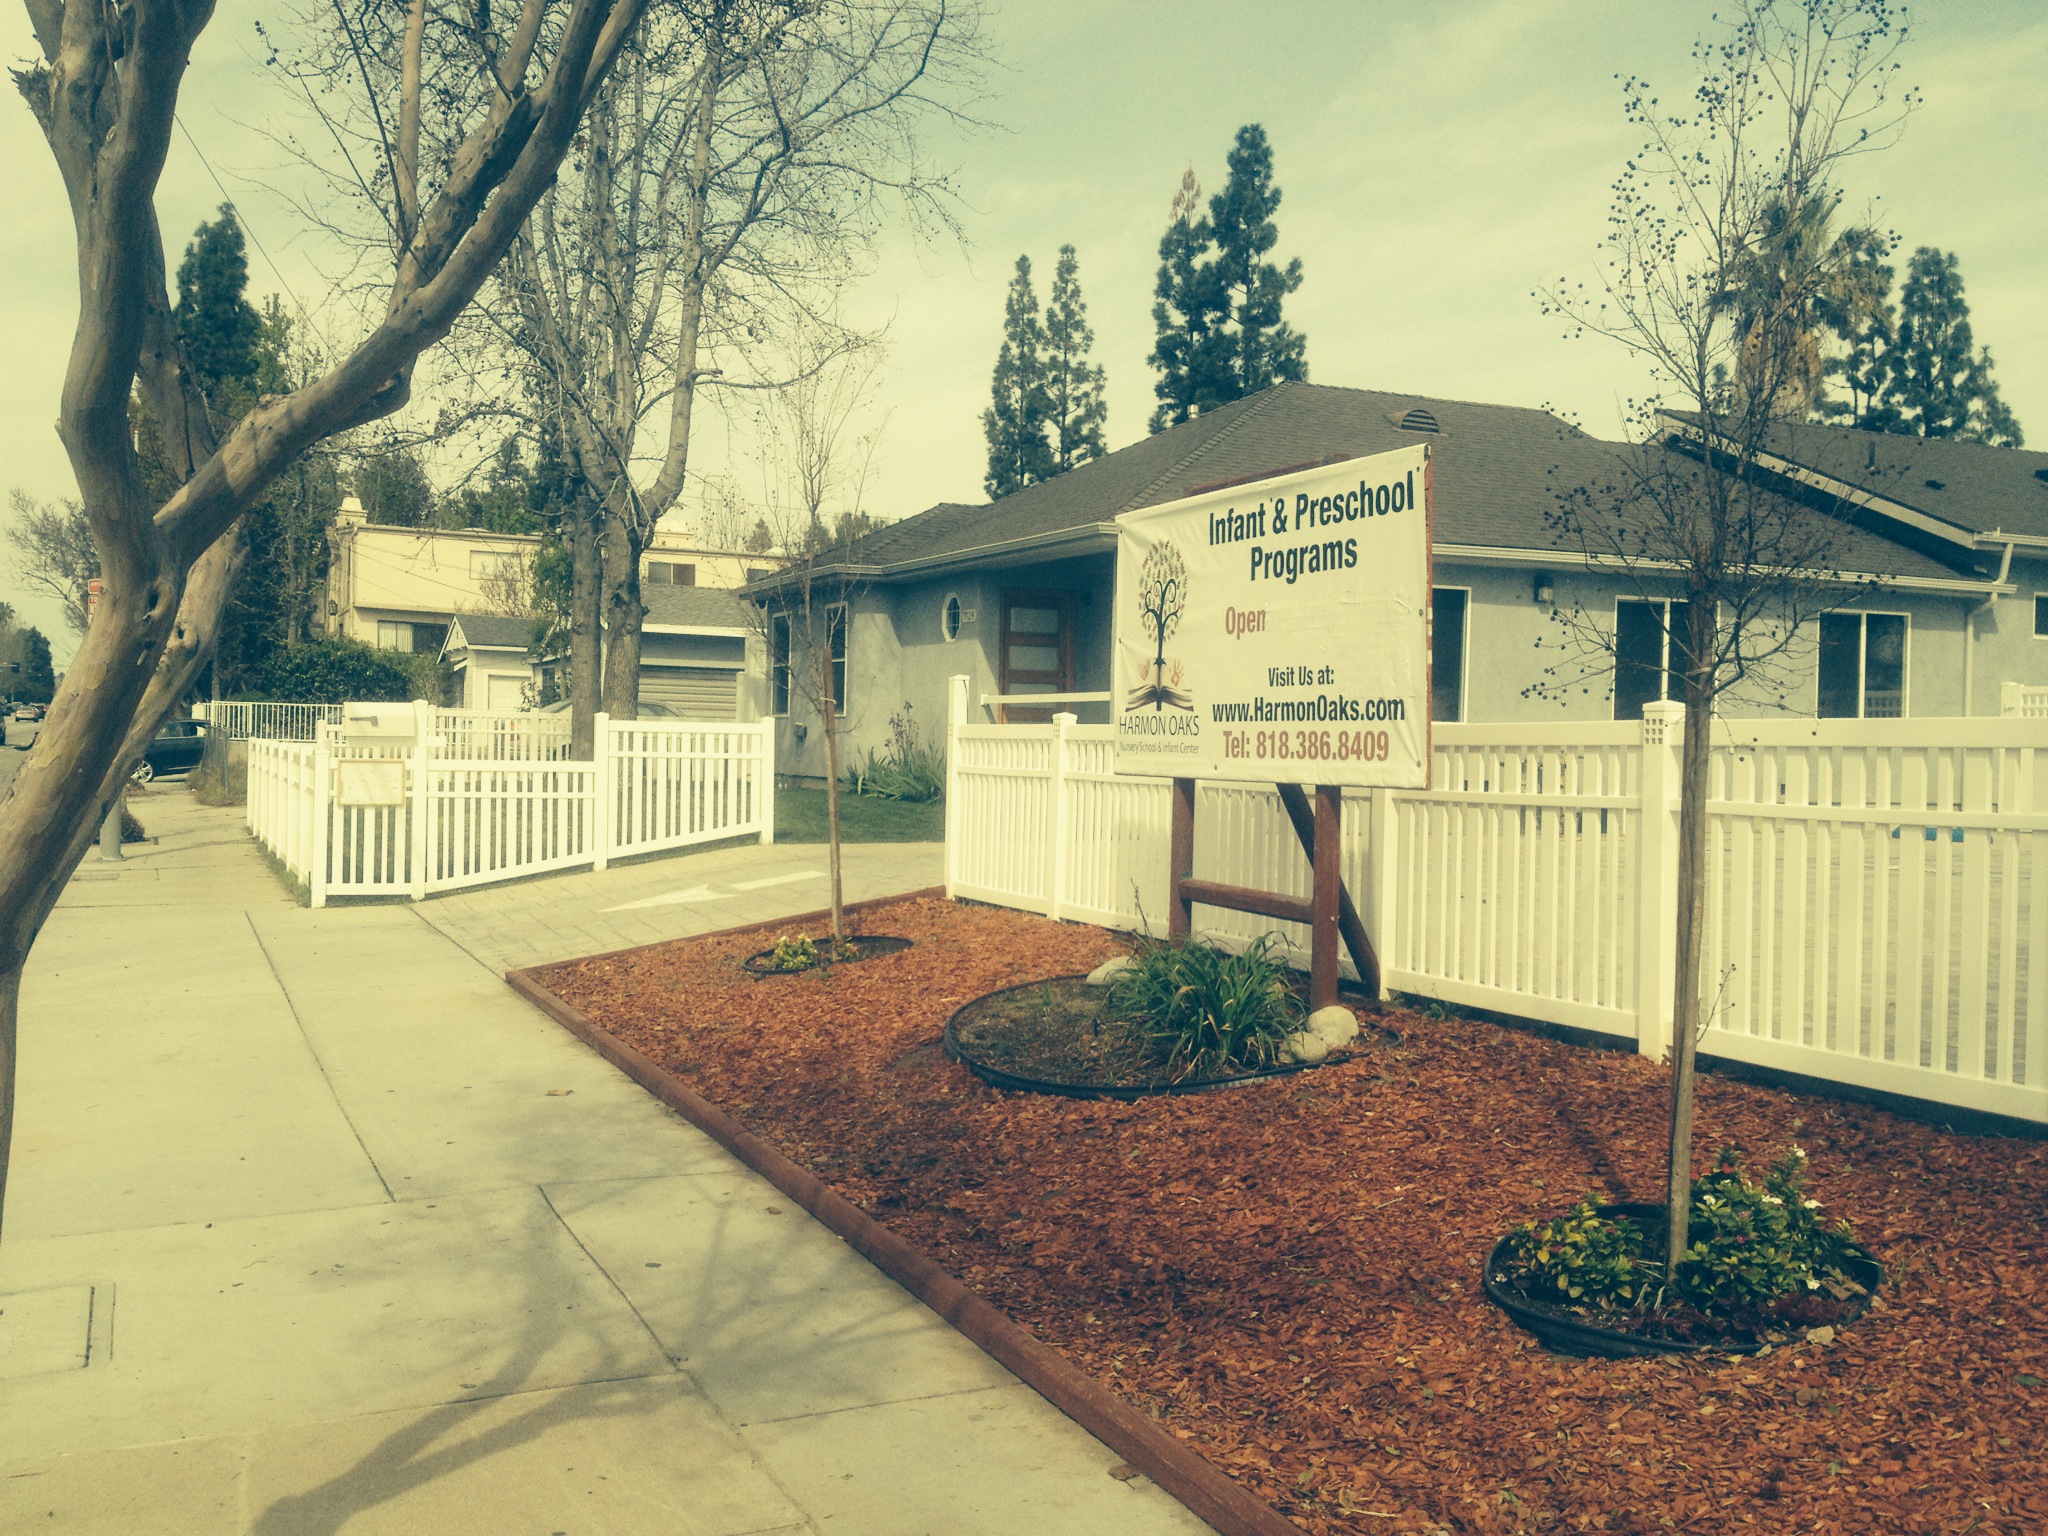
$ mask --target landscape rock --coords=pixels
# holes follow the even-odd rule
[[[1331,1047],[1323,1037],[1310,1031],[1305,1030],[1286,1036],[1281,1048],[1282,1060],[1309,1064],[1319,1063],[1327,1057]]]
[[[1829,1326],[1821,1326],[1807,1330],[1806,1339],[1809,1344],[1816,1346],[1826,1346],[1833,1343],[1836,1337],[1835,1330]]]
[[[1310,1013],[1306,1022],[1307,1030],[1318,1036],[1332,1048],[1347,1046],[1358,1038],[1360,1030],[1356,1017],[1350,1009],[1341,1005],[1333,1004]]]
[[[1106,986],[1118,976],[1132,967],[1133,961],[1127,956],[1117,956],[1103,962],[1087,975],[1085,983],[1095,986]]]

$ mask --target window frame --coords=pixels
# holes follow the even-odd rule
[[[949,644],[956,642],[964,625],[965,608],[957,593],[948,592],[940,606],[940,630],[943,642]]]
[[[375,649],[410,654],[413,648],[413,624],[409,621],[380,619],[376,620],[377,632]],[[402,632],[403,643],[387,643],[386,638],[387,631]]]
[[[487,580],[500,580],[517,575],[522,558],[519,552],[472,548],[469,552],[469,576],[471,581],[480,583]]]
[[[1910,718],[1911,661],[1913,638],[1912,615],[1910,611],[1874,609],[1841,609],[1820,616],[1816,623],[1815,718]],[[1855,618],[1858,622],[1857,682],[1857,713],[1853,716],[1824,716],[1820,715],[1819,628],[1829,618]],[[1869,715],[1867,711],[1868,679],[1868,620],[1873,617],[1899,618],[1902,624],[1902,642],[1900,667],[1899,712],[1896,717]]]
[[[1432,583],[1431,590],[1430,643],[1431,695],[1431,719],[1434,724],[1439,717],[1435,714],[1436,653],[1435,596],[1437,592],[1460,592],[1463,596],[1459,661],[1458,696],[1459,712],[1456,720],[1444,723],[1463,723],[1468,716],[1468,690],[1471,655],[1472,588],[1468,586],[1449,586]]]
[[[826,641],[830,653],[832,690],[831,704],[835,714],[842,717],[846,714],[848,683],[848,659],[850,648],[850,612],[848,603],[844,600],[825,604]]]
[[[2048,625],[2044,625],[2044,617],[2048,617],[2048,591],[2037,591],[2034,595],[2034,622],[2033,637],[2037,640],[2048,640]]]
[[[770,617],[769,651],[770,703],[770,717],[783,718],[791,714],[791,659],[792,629],[789,615],[775,612]]]
[[[1622,605],[1632,603],[1661,608],[1659,628],[1662,643],[1657,671],[1660,691],[1656,697],[1645,702],[1673,702],[1671,652],[1672,646],[1671,611],[1674,606],[1689,606],[1691,599],[1687,597],[1651,597],[1617,594],[1614,599],[1613,623],[1609,631],[1609,653],[1615,659],[1611,674],[1613,682],[1610,688],[1610,716],[1617,721],[1629,719],[1615,712],[1619,707],[1620,622]]]
[[[696,587],[696,564],[664,558],[649,558],[645,561],[644,580],[650,585],[663,585],[679,587]],[[666,573],[658,578],[653,574],[658,569]]]

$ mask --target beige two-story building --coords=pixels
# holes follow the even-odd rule
[[[544,661],[529,654],[533,625],[525,616],[540,536],[369,524],[359,500],[346,499],[331,530],[326,633],[383,649],[446,655],[455,668],[461,707],[517,709],[539,692]],[[747,609],[730,593],[760,571],[766,557],[702,548],[684,534],[658,528],[642,560],[643,598],[649,610],[643,637],[642,700],[697,718],[747,718],[758,705],[759,690],[745,679],[766,673],[758,641],[751,641]]]

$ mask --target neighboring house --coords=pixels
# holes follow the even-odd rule
[[[1305,384],[1285,384],[1233,403],[989,505],[944,504],[866,535],[821,575],[844,586],[846,621],[837,628],[846,684],[847,759],[886,742],[890,717],[908,703],[929,741],[942,732],[946,677],[966,673],[972,697],[1109,690],[1116,515],[1236,482],[1427,441],[1434,449],[1433,705],[1436,719],[1639,718],[1644,702],[1670,694],[1662,625],[1670,596],[1593,566],[1552,531],[1560,491],[1611,484],[1623,445],[1597,440],[1544,411]],[[1786,493],[1809,498],[1815,486],[1857,499],[1860,509],[1837,543],[1837,566],[1852,576],[1843,612],[1821,620],[1783,689],[1724,701],[1726,714],[1940,715],[1996,712],[1999,681],[2048,682],[2048,644],[2033,644],[2026,623],[2048,624],[2048,605],[2006,601],[2038,579],[2048,596],[2048,456],[1815,427],[1790,430],[1780,445]],[[784,772],[809,778],[823,772],[818,723],[781,679],[787,653],[771,639],[771,709],[784,720],[777,758]],[[1561,699],[1532,693],[1566,652],[1555,610],[1591,613],[1620,647],[1619,665],[1576,654],[1565,671],[1588,674]],[[1106,702],[1071,705],[1083,721],[1108,719]],[[1045,718],[1051,710],[1009,708],[1009,718]]]
[[[379,648],[431,653],[443,650],[452,614],[501,614],[508,608],[541,541],[538,536],[369,524],[357,498],[346,498],[329,533],[331,551],[326,622],[327,635],[355,639]],[[643,592],[696,587],[737,588],[758,571],[764,557],[696,548],[684,535],[657,529],[642,564]]]
[[[460,708],[517,711],[531,706],[538,677],[529,651],[534,631],[533,620],[514,616],[459,614],[450,618],[443,654],[455,673],[455,705]]]
[[[765,650],[753,619],[753,609],[729,591],[706,587],[646,585],[641,593],[647,612],[642,624],[640,700],[664,705],[683,717],[695,719],[758,720],[766,701]]]

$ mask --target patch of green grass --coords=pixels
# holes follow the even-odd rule
[[[877,796],[842,793],[840,797],[841,835],[844,842],[943,842],[946,810],[943,801],[918,803],[889,800]],[[827,841],[827,811],[823,789],[777,789],[775,798],[776,842],[821,843]]]

